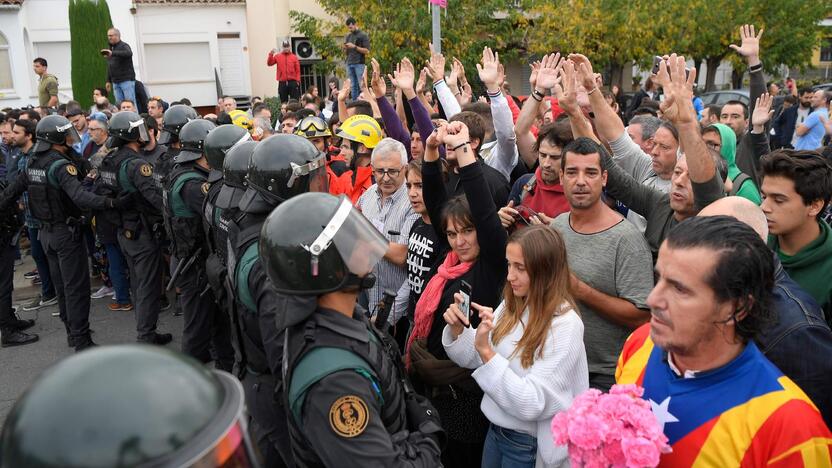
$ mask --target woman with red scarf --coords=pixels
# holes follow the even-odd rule
[[[479,409],[483,394],[471,375],[472,370],[459,367],[448,358],[442,343],[442,334],[445,324],[443,313],[454,301],[454,294],[460,291],[463,281],[471,285],[471,302],[492,307],[499,304],[501,291],[507,272],[505,253],[507,234],[502,227],[479,161],[469,144],[468,128],[460,121],[437,128],[426,141],[423,169],[423,197],[431,220],[447,254],[435,274],[427,284],[416,306],[413,329],[406,348],[406,362],[415,382],[438,410],[449,440],[441,459],[446,467],[479,467],[489,422]],[[445,143],[447,151],[453,151],[459,164],[459,174],[465,195],[448,199],[441,173],[438,148]],[[472,326],[476,326],[480,321],[474,316]]]

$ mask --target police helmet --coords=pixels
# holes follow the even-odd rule
[[[276,134],[259,143],[252,154],[247,176],[248,188],[240,203],[240,209],[249,212],[258,212],[264,209],[268,211],[279,203],[299,194],[311,191],[327,192],[328,188],[326,169],[326,155],[318,150],[310,141],[296,135]]]
[[[121,466],[179,467],[183,466],[250,467],[258,464],[248,432],[243,390],[239,381],[226,372],[209,370],[193,359],[164,348],[138,345],[106,346],[71,356],[45,371],[13,406],[0,434],[0,468],[35,466],[43,468],[74,467],[98,468]]]
[[[217,127],[213,122],[202,119],[197,119],[189,122],[183,126],[179,134],[181,149],[180,153],[175,157],[174,162],[179,163],[197,160],[201,158],[205,150],[204,145],[206,138],[210,131]]]
[[[306,193],[295,197],[279,205],[267,218],[261,230],[259,241],[259,256],[276,291],[283,294],[303,296],[317,296],[331,292],[351,288],[371,288],[376,278],[371,273],[374,267],[387,251],[388,242],[376,229],[352,204],[349,198],[343,195],[336,197],[327,193]]]
[[[210,131],[204,141],[204,150],[207,161],[210,167],[215,170],[223,170],[223,161],[229,149],[235,145],[251,139],[250,134],[244,129],[238,126],[229,124],[225,124],[217,127]]]
[[[163,113],[163,125],[162,132],[159,139],[159,144],[167,144],[176,140],[183,126],[189,122],[200,118],[199,114],[191,107],[186,105],[178,104],[170,107]]]
[[[252,154],[258,143],[252,140],[249,140],[236,144],[228,150],[223,161],[223,185],[215,203],[218,208],[226,209],[238,206],[241,198],[245,191],[248,184],[246,178]]]
[[[110,137],[105,145],[109,148],[115,148],[120,146],[127,142],[149,142],[149,137],[145,121],[138,113],[127,111],[115,113],[109,123],[108,130],[108,134]]]
[[[74,126],[66,117],[58,115],[49,115],[40,120],[36,127],[35,137],[36,141],[32,152],[41,152],[50,149],[53,144],[69,146],[81,141],[80,136]]]

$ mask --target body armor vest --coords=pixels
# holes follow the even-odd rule
[[[77,218],[81,217],[81,211],[61,188],[58,181],[56,171],[61,170],[70,163],[60,152],[50,150],[34,154],[28,162],[26,169],[28,184],[27,190],[30,210],[32,217],[45,224],[65,223],[69,218]],[[75,171],[80,177],[80,171]]]
[[[203,184],[207,176],[195,167],[195,163],[190,162],[175,166],[167,178],[167,186],[163,194],[164,214],[165,224],[172,243],[172,252],[179,259],[186,259],[192,256],[198,248],[204,245],[204,235],[201,214],[193,212],[186,204],[182,196],[182,190],[186,182],[194,179]]]

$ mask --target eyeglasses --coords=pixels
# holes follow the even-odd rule
[[[381,179],[385,176],[389,176],[391,178],[395,178],[399,176],[402,170],[401,168],[397,169],[374,169],[373,172],[377,179]]]

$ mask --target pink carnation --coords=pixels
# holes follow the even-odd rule
[[[555,445],[567,445],[572,465],[590,468],[595,467],[632,468],[653,467],[659,463],[661,453],[667,453],[671,451],[648,402],[642,399],[643,389],[635,385],[614,385],[607,395],[595,389],[591,389],[576,397],[568,410],[555,415],[551,423],[553,438]]]

